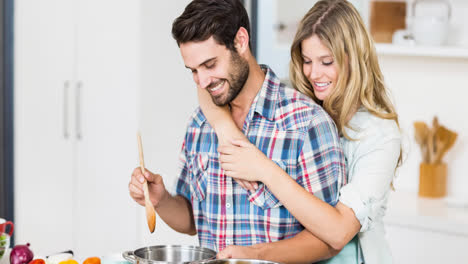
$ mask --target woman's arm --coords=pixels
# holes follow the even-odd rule
[[[306,229],[319,238],[331,246],[334,250],[341,250],[356,234],[359,230],[361,226],[352,209],[339,202],[334,207],[323,201],[310,193],[291,178],[288,174],[278,167],[273,174],[264,174],[269,175],[264,182],[270,190]]]
[[[230,144],[230,141],[234,139],[247,139],[235,123],[232,117],[228,106],[221,107],[215,105],[212,101],[211,97],[207,91],[198,87],[198,97],[200,106],[204,115],[217,134],[220,145]]]
[[[199,103],[203,113],[217,134],[220,146],[226,145],[230,145],[232,143],[229,141],[236,139],[243,139],[247,140],[246,136],[240,130],[235,123],[230,112],[229,108],[227,106],[221,107],[214,104],[209,94],[205,89],[197,88]],[[256,181],[249,181],[233,178],[242,188],[253,191],[259,187]]]
[[[357,218],[361,224],[361,232],[371,229],[374,223],[382,222],[382,218],[385,213],[387,195],[391,188],[391,183],[394,177],[400,154],[401,149],[401,140],[399,132],[396,127],[392,133],[392,129],[383,125],[379,128],[386,133],[373,133],[372,137],[362,140],[359,147],[355,150],[354,159],[349,166],[351,181],[341,189],[341,193],[340,201],[344,204],[353,209]]]
[[[308,230],[304,230],[291,238],[269,243],[263,243],[250,246],[230,246],[218,253],[217,258],[221,259],[230,258],[259,259],[272,261],[280,263],[308,263],[315,262],[333,257],[340,252],[335,250],[313,235]]]
[[[220,158],[223,169],[225,169],[227,176],[250,181],[260,181],[267,185],[270,190],[302,225],[313,234],[337,250],[341,250],[356,234],[360,228],[360,223],[351,209],[340,202],[334,207],[323,201],[312,194],[299,184],[281,168],[269,159],[259,150],[252,144],[243,140],[232,140],[233,145],[220,147],[219,150],[222,154]]]
[[[311,194],[301,186],[282,169],[270,160],[251,143],[240,140],[232,141],[234,145],[221,147],[219,151],[224,154],[219,157],[223,167],[226,171],[227,176],[249,180],[258,180],[266,184],[270,190],[295,217],[312,233],[336,249],[342,248],[360,230],[365,231],[371,228],[373,223],[381,221],[385,204],[385,197],[390,189],[390,184],[394,175],[400,153],[400,140],[398,131],[394,132],[390,129],[385,129],[387,136],[371,132],[372,136],[360,139],[359,146],[354,154],[350,176],[351,182],[342,188],[340,201],[334,208]]]
[[[359,230],[360,224],[351,209],[339,203],[334,208],[307,191],[253,145],[248,142],[245,136],[235,124],[227,107],[222,108],[215,105],[207,92],[199,88],[198,93],[201,108],[208,121],[216,131],[220,142],[224,142],[218,149],[223,154],[220,159],[227,176],[251,182],[260,181],[264,182],[273,193],[293,215],[302,224],[313,234],[336,250],[341,250],[354,236]],[[238,144],[236,146],[228,143]]]

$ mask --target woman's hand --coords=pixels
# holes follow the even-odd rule
[[[273,166],[277,166],[273,162],[266,157],[257,147],[246,140],[242,139],[243,140],[232,140],[230,145],[223,145],[218,148],[220,155],[220,160],[222,168],[225,170],[226,175],[235,179],[253,182],[258,181],[264,182],[267,176],[271,175]]]

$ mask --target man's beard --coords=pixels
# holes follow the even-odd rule
[[[231,50],[231,57],[230,68],[229,79],[221,80],[217,82],[210,85],[209,87],[214,87],[220,83],[220,82],[225,81],[229,88],[226,95],[222,94],[218,96],[212,96],[212,100],[216,105],[220,106],[224,106],[228,104],[234,100],[240,92],[245,84],[249,75],[249,67],[248,62],[241,57],[237,52]]]

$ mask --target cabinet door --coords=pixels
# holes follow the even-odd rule
[[[78,79],[81,84],[79,91],[77,129],[80,135],[77,142],[78,198],[77,253],[83,256],[96,255],[135,249],[137,244],[137,214],[144,214],[143,210],[131,200],[127,188],[132,169],[138,165],[137,160],[138,155],[136,137],[137,117],[136,108],[137,93],[139,86],[139,5],[137,0],[78,0],[78,41],[77,51]]]
[[[73,184],[73,152],[74,144],[71,139],[70,100],[73,77],[72,71],[74,44],[72,0],[16,0],[15,5],[15,146],[15,242],[21,244],[29,242],[34,252],[46,254],[72,248],[73,226],[73,207],[72,198],[75,191]]]

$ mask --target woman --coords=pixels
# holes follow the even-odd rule
[[[247,189],[256,188],[256,181],[262,181],[292,214],[314,235],[335,249],[342,250],[338,255],[327,261],[331,263],[355,263],[359,262],[372,263],[392,263],[392,258],[384,234],[383,218],[396,167],[401,159],[400,134],[398,124],[398,117],[386,91],[373,42],[356,9],[346,0],[322,0],[315,4],[301,21],[291,48],[290,78],[294,87],[310,97],[324,108],[334,120],[340,133],[348,168],[348,184],[341,189],[339,202],[334,208],[320,200],[306,191],[279,167],[248,141],[233,122],[228,109],[215,106],[206,92],[199,90],[200,104],[208,120],[215,130],[220,140],[220,160],[227,176],[235,178],[237,182]]]

